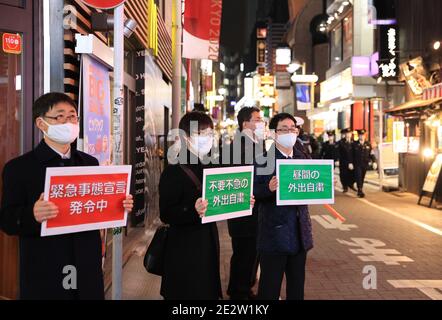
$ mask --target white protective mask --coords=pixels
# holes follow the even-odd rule
[[[213,146],[213,136],[203,136],[195,135],[197,136],[192,136],[190,140],[190,146],[193,151],[200,157],[205,156],[210,152]]]
[[[277,139],[276,141],[282,146],[288,149],[291,148],[293,148],[296,143],[298,137],[297,136],[295,133],[287,133],[289,134],[279,135],[278,134]]]
[[[265,137],[265,123],[261,122],[262,123],[258,123],[255,125],[255,129],[254,133],[257,139],[263,140]]]
[[[62,124],[52,125],[43,120],[43,121],[48,127],[47,133],[43,131],[45,136],[46,136],[51,140],[57,143],[64,145],[71,144],[77,139],[79,135],[80,129],[78,124],[69,123]]]

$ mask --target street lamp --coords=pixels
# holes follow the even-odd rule
[[[297,72],[302,66],[302,74],[305,74],[306,72],[306,65],[305,63],[301,63],[298,59],[295,59],[288,65],[287,70],[288,72],[293,74],[293,73]]]

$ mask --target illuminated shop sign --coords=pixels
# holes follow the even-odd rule
[[[381,62],[382,62],[379,66],[382,78],[397,78],[399,71],[399,39],[397,27],[389,26],[387,27],[381,27]]]

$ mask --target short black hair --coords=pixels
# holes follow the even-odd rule
[[[71,105],[78,113],[78,107],[74,100],[67,95],[63,93],[57,92],[48,93],[43,95],[37,99],[34,103],[33,108],[33,122],[38,118],[43,116],[55,106],[60,103],[67,103]]]
[[[252,107],[245,107],[241,109],[238,113],[237,118],[240,131],[243,131],[243,123],[246,122],[250,121],[254,112],[258,112],[262,111],[258,108],[254,106]]]
[[[289,119],[293,121],[296,127],[296,119],[291,114],[285,113],[279,113],[272,118],[269,124],[269,129],[274,130],[276,130],[279,123],[279,122]]]
[[[199,131],[202,130],[209,128],[213,129],[214,127],[213,122],[209,115],[206,114],[202,112],[197,111],[193,111],[184,115],[180,121],[179,125],[179,129],[184,131],[188,137],[189,135],[190,137],[191,122],[197,122]]]

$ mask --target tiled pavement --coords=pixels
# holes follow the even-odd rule
[[[417,197],[407,194],[395,194],[381,193],[373,187],[366,186],[366,199],[358,199],[351,193],[344,195],[336,190],[336,203],[333,207],[347,219],[342,226],[321,206],[312,206],[310,210],[313,221],[315,248],[308,254],[305,299],[386,299],[390,300],[419,299],[442,299],[442,211],[416,205]],[[159,292],[160,278],[147,273],[142,266],[143,249],[139,247],[138,254],[134,254],[125,267],[123,279],[124,286],[123,295],[124,299],[161,299]],[[221,274],[224,292],[227,285],[231,250],[230,241],[225,223],[219,223],[221,250]],[[364,276],[363,268],[375,268],[377,278],[377,289],[367,290],[363,287]],[[358,243],[366,246],[366,252],[361,252],[362,248],[357,246]],[[286,297],[283,288],[280,298]],[[428,282],[418,283],[413,280],[423,280]],[[367,256],[376,261],[367,261]],[[371,276],[374,269],[370,269]],[[403,258],[396,259],[397,255]]]

